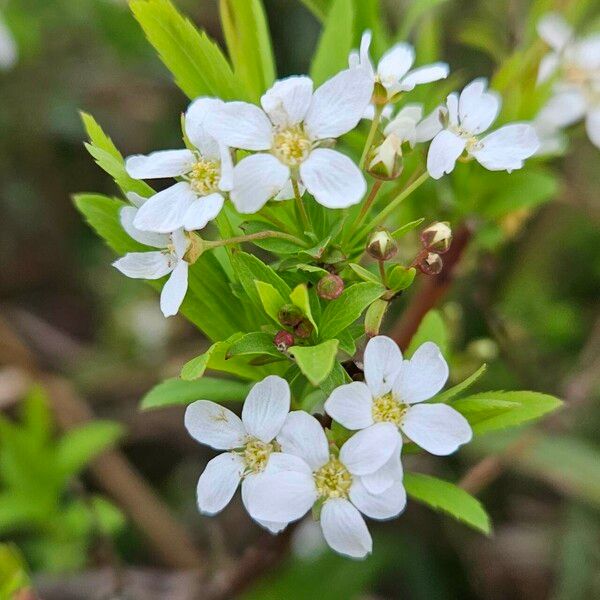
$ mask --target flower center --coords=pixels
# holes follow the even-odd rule
[[[352,476],[338,458],[332,456],[329,461],[314,474],[314,480],[320,497],[327,499],[332,498],[347,498],[352,484]]]
[[[210,194],[218,190],[218,186],[220,177],[220,163],[217,161],[200,158],[193,167],[189,174],[190,184],[194,192],[203,196]]]
[[[254,438],[250,438],[243,451],[243,457],[248,471],[254,473],[258,473],[264,470],[270,455],[275,449],[275,445],[273,442],[269,443],[265,443],[258,439]]]
[[[280,161],[289,166],[296,166],[303,162],[307,157],[311,148],[311,142],[305,133],[301,125],[298,125],[279,130],[274,134],[273,141],[273,152]]]
[[[402,419],[407,409],[407,407],[394,399],[391,393],[389,393],[376,399],[373,404],[372,411],[373,420],[376,422],[390,422],[396,425],[400,425]]]

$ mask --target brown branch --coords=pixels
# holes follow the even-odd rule
[[[451,246],[447,253],[443,255],[444,268],[440,274],[436,276],[423,275],[423,279],[419,288],[413,296],[401,317],[392,329],[390,336],[396,341],[402,350],[406,349],[424,317],[440,300],[448,291],[453,282],[456,269],[473,235],[473,228],[468,224],[463,224],[457,229]]]

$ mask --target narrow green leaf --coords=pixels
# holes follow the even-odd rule
[[[295,358],[300,369],[303,373],[313,385],[318,386],[329,375],[333,368],[338,348],[339,343],[337,339],[330,339],[316,346],[294,346],[289,349],[289,353]]]
[[[371,304],[367,310],[365,317],[364,327],[366,335],[369,337],[373,337],[379,334],[385,314],[390,303],[386,300],[378,299]]]
[[[263,5],[260,0],[220,0],[220,8],[222,23],[229,54],[235,70],[235,76],[241,80],[245,87],[251,100],[258,102],[264,91],[270,87],[275,79],[275,66],[270,34]]]
[[[215,402],[235,401],[240,402],[244,400],[248,393],[251,385],[243,382],[207,377],[193,381],[187,381],[177,378],[167,379],[150,390],[143,398],[141,402],[141,409],[148,409],[157,408],[174,405],[187,404],[200,399],[211,400]]]
[[[349,263],[348,266],[353,271],[363,280],[369,282],[375,283],[381,285],[380,278],[372,272],[360,265],[356,263]]]
[[[329,374],[321,383],[319,387],[327,396],[332,393],[334,389],[347,383],[351,383],[352,380],[347,372],[339,362],[335,361],[333,368]]]
[[[226,100],[238,99],[244,95],[243,86],[237,81],[227,60],[215,42],[209,38],[205,32],[199,30],[186,18],[181,15],[170,0],[133,0],[130,4],[131,9],[149,41],[157,51],[162,61],[174,76],[176,83],[190,99],[206,95],[219,97]]]
[[[245,335],[230,345],[226,353],[227,359],[234,356],[252,354],[262,354],[284,359],[285,357],[282,353],[278,351],[274,344],[273,335],[265,332],[252,332]]]
[[[391,270],[388,276],[388,286],[395,292],[401,291],[406,289],[412,285],[416,274],[416,270],[414,267],[408,268],[396,264]]]
[[[320,85],[334,75],[348,66],[348,56],[353,47],[354,29],[354,5],[352,0],[334,0],[326,20],[310,69],[310,75],[316,85]]]
[[[440,393],[434,397],[433,402],[447,402],[449,401],[467,389],[472,385],[483,375],[487,368],[487,364],[483,364],[472,374],[463,381],[448,389]]]
[[[451,483],[431,476],[413,473],[405,473],[403,481],[408,495],[416,500],[425,504],[436,510],[442,511],[467,524],[473,528],[487,535],[491,532],[491,523],[488,515],[479,501],[462,489]]]
[[[410,358],[414,353],[424,342],[431,341],[438,345],[443,355],[446,355],[448,348],[448,333],[444,322],[438,310],[430,310],[423,319],[417,331],[411,340],[410,344],[406,352],[406,358]]]
[[[394,239],[398,239],[410,231],[414,229],[420,225],[425,219],[421,218],[416,220],[415,220],[404,225],[395,230],[391,235]]]
[[[278,316],[281,309],[286,302],[273,285],[262,281],[255,281],[255,285],[263,308],[268,315],[277,323],[279,323],[279,318]]]
[[[333,338],[341,331],[356,321],[367,308],[372,303],[384,293],[385,289],[382,285],[367,282],[355,284],[346,288],[339,298],[329,303],[325,309],[321,318],[321,328],[320,339],[329,339]]]
[[[301,0],[306,7],[321,21],[325,21],[331,5],[334,0]]]
[[[312,313],[307,285],[305,284],[300,284],[294,288],[290,294],[289,298],[294,305],[301,309],[304,314],[314,327],[316,332],[318,333],[318,327]]]

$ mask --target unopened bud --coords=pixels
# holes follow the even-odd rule
[[[421,240],[424,247],[429,250],[439,253],[444,253],[449,249],[452,239],[452,232],[448,222],[436,222],[431,225],[421,232]]]
[[[393,180],[401,175],[403,168],[403,164],[401,142],[400,138],[391,132],[380,145],[376,146],[370,155],[368,166],[368,171],[373,177],[384,180]]]
[[[442,269],[443,265],[442,259],[439,255],[435,253],[430,252],[422,258],[416,265],[423,273],[430,275],[436,275],[440,273]]]
[[[319,297],[328,300],[335,300],[341,295],[344,290],[344,281],[338,274],[328,274],[319,280],[316,289]]]
[[[390,259],[398,253],[398,246],[396,242],[392,237],[388,231],[382,229],[374,232],[370,237],[367,246],[367,253],[378,261],[385,261]]]
[[[290,303],[282,306],[278,313],[278,319],[281,324],[285,326],[295,327],[304,317],[304,315],[301,309],[295,305]]]
[[[312,333],[314,329],[312,323],[308,319],[304,319],[294,327],[294,331],[295,335],[300,338],[305,339],[309,337]]]
[[[273,342],[279,352],[286,352],[290,347],[294,345],[294,336],[287,331],[281,330],[275,336]]]

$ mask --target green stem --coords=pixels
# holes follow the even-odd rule
[[[378,261],[378,263],[379,271],[382,282],[387,289],[388,287],[386,270],[385,269],[385,265],[384,261]]]
[[[302,199],[300,192],[298,183],[296,179],[292,177],[291,179],[295,197],[296,205],[300,214],[304,227],[305,231],[311,231],[311,225],[310,220]]]
[[[362,207],[360,212],[352,226],[349,237],[351,237],[354,231],[361,226],[379,191],[384,181],[377,179],[374,183],[368,196],[365,202]]]
[[[368,135],[366,139],[365,144],[361,158],[358,166],[362,169],[364,168],[366,159],[373,142],[381,117],[384,106],[382,105],[376,105],[374,117]]]
[[[260,214],[261,214],[274,225],[278,227],[282,230],[284,230],[287,228],[286,224],[273,214],[271,210],[266,206],[261,209]]]
[[[373,219],[364,227],[362,231],[370,231],[382,223],[399,205],[402,201],[417,189],[428,179],[429,175],[427,171],[425,171],[412,183],[407,187],[397,196]]]
[[[206,240],[202,240],[202,243],[205,249],[209,249],[257,240],[271,238],[277,238],[287,240],[302,247],[307,247],[304,241],[292,235],[287,233],[269,230],[260,232],[213,241]]]

